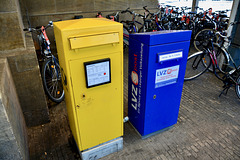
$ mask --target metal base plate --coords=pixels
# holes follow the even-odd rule
[[[95,160],[103,157],[115,152],[119,151],[119,150],[123,149],[123,138],[121,137],[114,139],[92,148],[81,152],[80,153],[82,160]]]
[[[154,132],[143,136],[139,133],[137,129],[133,126],[131,122],[130,123],[130,124],[141,138],[141,139],[145,139],[160,133],[168,130],[170,129],[175,125],[170,126],[160,130]]]

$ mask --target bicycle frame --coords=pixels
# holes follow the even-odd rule
[[[46,28],[48,27],[41,26],[40,31],[39,29],[40,34],[38,34],[38,36],[39,44],[41,49],[41,53],[44,57],[49,58],[50,58],[51,55],[50,42],[46,32]]]
[[[222,81],[224,81],[223,78],[220,77],[217,73],[216,69],[220,70],[217,59],[216,53],[214,49],[214,44],[212,38],[211,41],[208,43],[212,43],[211,44],[212,51],[211,52],[209,48],[204,49],[206,50],[204,51],[208,53],[211,60],[211,63],[213,67],[213,71],[216,77]],[[234,69],[233,69],[231,73],[231,71],[227,73],[224,73],[224,76],[229,78],[237,85],[238,85],[237,83],[231,75],[236,72],[240,73],[240,69],[237,69],[240,67],[237,67],[232,57],[231,56],[224,47],[217,46],[219,47],[223,50],[228,63],[231,62],[232,62],[232,63],[234,67]]]

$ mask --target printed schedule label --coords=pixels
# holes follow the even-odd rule
[[[98,85],[108,83],[111,81],[110,70],[110,62],[108,59],[107,61],[92,63],[90,61],[90,64],[85,64],[86,75],[87,83],[87,87],[97,86]]]

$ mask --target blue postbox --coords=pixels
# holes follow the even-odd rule
[[[164,130],[172,126],[177,123],[178,114],[179,110],[186,66],[191,35],[191,31],[158,31],[156,32],[131,34],[129,38],[129,56],[128,101],[128,115],[131,123],[140,134],[144,138]]]

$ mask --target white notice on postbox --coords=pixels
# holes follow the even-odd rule
[[[178,78],[179,70],[179,65],[174,66],[161,69],[156,70],[155,87],[156,88],[162,87],[168,85],[176,83]]]
[[[100,62],[92,64],[90,64],[86,65],[86,72],[88,84],[89,87],[105,83],[110,82],[110,74],[109,61],[103,61],[105,62]]]
[[[182,58],[183,54],[182,51],[178,51],[180,52],[176,52],[162,55],[160,53],[159,56],[159,62],[170,60],[180,58]]]

